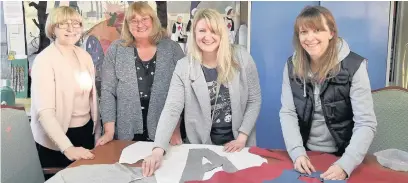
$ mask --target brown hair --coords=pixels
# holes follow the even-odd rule
[[[125,14],[125,17],[124,22],[122,26],[122,31],[121,33],[122,39],[126,40],[125,41],[124,46],[128,46],[134,43],[135,39],[131,33],[129,27],[129,23],[135,16],[137,14],[144,16],[147,15],[151,17],[152,21],[152,31],[149,37],[149,41],[153,44],[157,44],[160,40],[166,37],[167,37],[167,35],[165,31],[161,26],[160,20],[159,19],[155,11],[151,8],[149,4],[145,2],[135,2],[130,5],[129,6]]]
[[[337,41],[339,40],[338,35],[338,31],[335,20],[333,16],[330,11],[326,8],[321,6],[306,6],[302,11],[297,17],[294,27],[293,43],[296,53],[293,58],[294,63],[294,69],[293,74],[303,80],[308,78],[307,75],[310,69],[310,58],[308,54],[304,49],[301,44],[299,38],[300,29],[301,27],[314,29],[325,30],[324,24],[326,23],[329,29],[325,31],[331,31],[333,37],[329,42],[328,47],[325,52],[321,57],[319,63],[318,73],[314,79],[318,81],[322,81],[328,77],[330,78],[336,76],[340,69],[340,64],[338,64],[338,60]]]

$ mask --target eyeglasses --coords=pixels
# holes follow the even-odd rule
[[[151,19],[150,17],[145,17],[140,20],[134,19],[133,19],[129,21],[128,21],[131,26],[135,26],[140,24],[138,23],[142,23],[144,25],[148,24]]]
[[[69,21],[62,23],[57,23],[56,26],[57,27],[61,29],[68,29],[69,27],[70,23],[71,24],[72,28],[80,28],[82,27],[82,23],[78,21],[71,21],[71,23],[67,22]]]

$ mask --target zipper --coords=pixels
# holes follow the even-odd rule
[[[313,94],[311,98],[312,98],[312,106],[311,108],[312,112],[310,117],[309,115],[309,136],[310,134],[311,128],[314,114],[315,112],[315,103],[314,88],[312,84],[313,92]]]
[[[328,129],[330,133],[336,144],[336,148],[340,148],[338,147],[339,143],[333,134],[334,134],[334,133],[330,125],[331,125],[331,121],[330,123],[329,120],[327,118],[327,113],[325,107],[325,106],[322,101],[323,101],[323,97],[320,93],[319,97],[320,95],[320,99],[322,104],[322,109],[324,118]],[[330,106],[331,109],[329,110],[334,110],[332,108],[334,107],[332,106]],[[334,112],[330,113],[333,114],[333,113]]]

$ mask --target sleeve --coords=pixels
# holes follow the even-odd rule
[[[345,152],[339,160],[334,164],[338,164],[347,174],[349,176],[356,167],[363,161],[368,150],[373,140],[376,131],[377,123],[376,117],[374,111],[371,89],[370,83],[367,70],[367,61],[364,61],[354,75],[352,81],[352,85],[350,91],[350,95],[353,112],[354,115],[353,120],[355,122],[351,139],[349,144],[345,150]]]
[[[181,74],[183,69],[182,67],[182,63],[178,62],[175,70],[173,74],[169,89],[167,98],[163,109],[159,119],[154,143],[154,147],[159,147],[167,151],[170,139],[173,132],[178,123],[181,113],[184,109],[185,95],[184,85]]]
[[[255,126],[260,110],[261,106],[261,90],[259,81],[259,77],[255,62],[254,61],[251,55],[248,53],[242,48],[240,48],[241,52],[245,52],[244,54],[247,55],[246,59],[247,57],[248,61],[248,63],[245,69],[246,74],[247,78],[248,88],[248,99],[247,103],[243,117],[243,121],[240,128],[239,129],[240,132],[244,133],[249,136],[251,132]]]
[[[289,155],[293,162],[300,156],[307,156],[306,151],[303,145],[303,141],[300,132],[300,128],[298,124],[298,120],[296,110],[294,103],[293,96],[291,88],[289,81],[288,68],[287,63],[284,68],[283,77],[281,97],[281,108],[279,113],[281,126],[285,144]]]
[[[112,43],[108,49],[102,65],[101,72],[101,93],[100,106],[102,122],[104,124],[108,122],[116,122],[116,91],[118,80],[116,74],[115,68],[116,56],[116,51],[119,43]]]
[[[55,94],[56,90],[54,71],[50,63],[41,56],[37,57],[34,63],[32,70],[32,87],[31,85],[32,93],[36,94],[32,99],[33,103],[37,106],[37,111],[39,118],[39,120],[44,130],[49,137],[58,147],[62,152],[69,147],[73,146],[71,142],[66,135],[56,117],[55,112],[56,111],[55,104]]]

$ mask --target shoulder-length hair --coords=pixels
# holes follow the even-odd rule
[[[294,27],[293,44],[295,49],[295,54],[293,58],[294,63],[294,69],[293,74],[303,80],[309,79],[308,77],[308,73],[310,70],[310,58],[308,54],[301,45],[299,37],[300,29],[301,27],[306,28],[330,31],[333,37],[329,42],[328,47],[325,52],[321,57],[319,63],[322,63],[319,65],[318,72],[314,79],[320,82],[327,78],[330,78],[336,76],[340,69],[340,64],[338,64],[338,52],[337,47],[338,35],[338,31],[336,23],[334,18],[331,12],[327,9],[321,6],[308,6],[303,9],[301,13],[297,16],[296,21]],[[324,29],[326,23],[329,29],[329,30]]]
[[[129,28],[129,24],[131,20],[135,17],[136,14],[143,16],[148,16],[151,18],[152,22],[152,29],[151,33],[149,37],[149,41],[153,44],[157,44],[160,40],[166,37],[167,37],[167,35],[165,31],[161,26],[160,20],[159,19],[155,11],[151,8],[149,4],[145,2],[135,2],[130,5],[129,6],[125,14],[125,18],[122,27],[121,38],[125,41],[123,45],[125,46],[129,46],[134,43],[135,39],[131,33]]]

